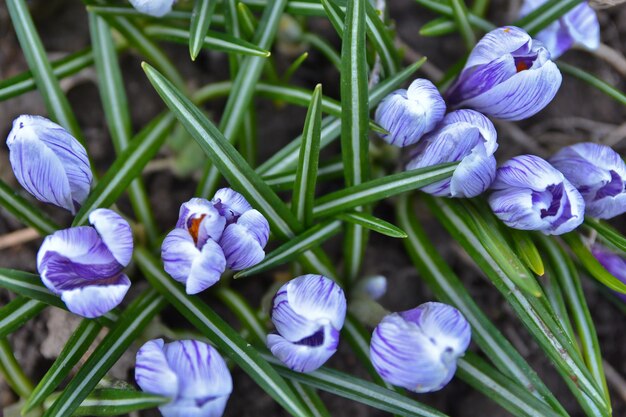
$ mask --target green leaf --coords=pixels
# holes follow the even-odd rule
[[[368,229],[393,238],[406,238],[407,234],[401,229],[388,222],[369,214],[356,211],[340,214],[336,217],[341,220],[362,226]]]
[[[263,180],[275,191],[283,191],[292,189],[295,183],[296,175],[296,171],[287,173],[268,176],[262,176]],[[342,178],[343,176],[343,162],[339,160],[334,162],[324,163],[320,164],[317,177],[317,182],[322,182],[333,179]]]
[[[593,218],[587,217],[584,224],[589,227],[596,231],[600,237],[608,242],[624,253],[626,253],[626,237],[625,237],[615,229],[605,222]]]
[[[202,42],[202,46],[217,51],[254,56],[265,58],[270,56],[270,52],[261,48],[254,44],[234,37],[230,35],[212,31],[208,31]],[[146,28],[146,33],[155,38],[173,41],[180,43],[186,43],[190,42],[190,32],[186,30],[160,25],[150,26]]]
[[[558,19],[566,13],[581,3],[582,0],[550,0],[540,6],[527,15],[517,20],[513,25],[525,29],[531,36],[536,34]]]
[[[157,407],[165,404],[171,401],[170,398],[129,389],[125,389],[103,388],[104,389],[96,389],[85,398],[72,414],[72,416],[117,416],[140,410]],[[54,395],[50,400],[55,400]]]
[[[510,229],[507,231],[510,235],[516,253],[526,266],[532,270],[536,274],[540,276],[544,275],[544,265],[540,254],[531,237],[531,233],[514,229]]]
[[[88,220],[89,213],[96,208],[111,206],[124,192],[133,180],[140,175],[144,167],[158,152],[174,124],[175,118],[170,114],[165,114],[156,118],[145,127],[128,145],[120,154],[106,173],[91,192],[74,219],[72,226],[84,225]]]
[[[135,340],[157,313],[164,308],[166,303],[154,290],[148,290],[135,299],[123,313],[118,321],[110,330],[57,399],[45,413],[43,417],[65,417],[71,415],[88,396],[108,371]]]
[[[469,22],[469,13],[465,4],[464,0],[449,0],[454,14],[454,19],[459,30],[465,43],[466,49],[469,51],[471,51],[476,43],[476,39]]]
[[[135,253],[135,258],[151,285],[164,295],[168,300],[190,323],[211,340],[214,344],[234,361],[262,388],[288,411],[295,416],[305,416],[310,415],[299,399],[286,383],[259,354],[253,347],[249,344],[208,306],[198,298],[186,295],[181,286],[166,275],[157,261],[144,248],[138,248]]]
[[[288,84],[290,83],[292,77],[295,73],[302,65],[308,57],[308,52],[304,52],[293,61],[285,71],[282,77],[283,83]]]
[[[294,187],[291,207],[295,217],[305,227],[309,227],[312,223],[314,202],[319,160],[320,146],[321,118],[321,107],[322,87],[319,83],[315,89],[307,113],[302,134],[303,138]]]
[[[364,183],[328,194],[316,200],[314,211],[314,217],[319,218],[338,214],[358,206],[376,202],[389,197],[420,188],[443,179],[450,177],[459,163],[447,163],[429,167],[406,171],[371,180]]]
[[[40,234],[45,235],[52,233],[60,228],[44,212],[34,206],[28,201],[17,193],[4,182],[0,180],[0,205],[12,214],[23,223],[37,230]]]
[[[448,5],[443,2],[436,0],[415,0],[415,2],[434,12],[450,18],[454,18],[454,10]],[[468,22],[473,26],[486,32],[490,31],[496,28],[494,24],[472,13],[468,13],[467,18]]]
[[[6,338],[0,338],[0,373],[5,377],[6,381],[9,385],[20,397],[25,398],[29,396],[33,386],[32,383],[24,373],[21,365],[17,361],[13,353],[13,350]]]
[[[39,314],[46,306],[46,304],[37,300],[32,300],[21,296],[19,296],[0,308],[0,338],[3,338],[18,329],[28,321]]]
[[[558,62],[557,66],[563,73],[571,75],[587,83],[601,92],[612,98],[623,105],[626,105],[626,95],[622,92],[604,81],[572,65],[562,62]]]
[[[440,17],[430,21],[425,24],[420,28],[419,33],[421,36],[432,37],[437,37],[441,36],[448,35],[456,31],[457,27],[454,21],[447,17]]]
[[[126,6],[92,5],[91,4],[86,7],[87,11],[101,15],[105,15],[137,18],[138,17],[145,19],[151,17],[140,12],[130,5]],[[192,16],[192,12],[181,10],[172,10],[167,14],[157,19],[166,20],[175,19],[190,20]],[[223,16],[219,15],[214,15],[212,20],[223,24]]]
[[[240,278],[247,277],[286,263],[296,258],[312,248],[319,246],[327,240],[341,231],[341,222],[335,220],[318,224],[290,239],[285,243],[271,252],[259,263],[245,270],[238,272],[233,278]]]
[[[197,0],[194,5],[191,17],[191,22],[189,32],[189,47],[191,59],[195,60],[202,48],[210,26],[211,20],[217,1],[215,0]]]

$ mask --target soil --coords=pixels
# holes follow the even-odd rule
[[[501,162],[521,152],[548,155],[564,145],[589,140],[610,144],[621,153],[626,146],[624,124],[626,108],[580,81],[565,74],[563,85],[554,101],[535,117],[519,123],[498,125],[500,146],[497,156]],[[418,215],[442,253],[460,276],[473,297],[535,369],[574,417],[584,416],[561,379],[500,295],[460,249],[432,219],[427,210],[419,210]],[[434,297],[420,279],[398,240],[372,234],[365,258],[364,275],[383,274],[389,279],[389,291],[380,302],[387,308],[398,311],[411,308]],[[37,381],[50,366],[76,322],[70,314],[48,309],[9,338],[18,359],[28,376]],[[77,0],[30,0],[37,28],[52,59],[89,46],[90,38],[84,6]],[[388,0],[388,7],[399,36],[412,50],[429,57],[429,75],[453,65],[465,52],[457,34],[435,39],[419,36],[418,29],[434,17],[411,0]],[[89,152],[99,172],[105,172],[114,158],[95,81],[95,72],[87,70],[62,83],[87,139]],[[584,286],[606,361],[619,375],[626,375],[626,335],[622,313],[601,294],[589,279],[585,279]],[[258,99],[256,103],[261,162],[300,133],[306,110]],[[144,175],[159,226],[165,231],[174,225],[180,203],[192,197],[196,184],[193,179],[174,175],[171,170],[154,168]],[[454,379],[443,391],[414,397],[454,417],[499,416],[511,415],[458,379]],[[164,108],[139,67],[140,57],[128,51],[120,57],[131,107],[133,125],[136,132]],[[194,64],[190,62],[186,45],[166,44],[166,51],[177,65],[190,85],[195,87],[229,78],[224,54],[205,51]],[[282,416],[287,414],[236,367],[233,371],[234,389],[225,416]],[[339,74],[320,54],[313,50],[303,67],[297,71],[293,83],[310,89],[321,81],[326,95],[339,99]],[[27,68],[11,25],[5,4],[0,4],[0,80],[22,72]],[[623,54],[626,50],[626,5],[599,11],[603,43]],[[622,91],[626,90],[625,76],[602,59],[582,51],[570,51],[562,59],[594,74]],[[32,92],[0,103],[0,136],[6,136],[15,117],[20,114],[47,114],[39,94]],[[41,240],[0,250],[0,266],[35,272],[35,255]],[[333,416],[381,416],[387,413],[326,393],[320,393]],[[285,276],[284,271],[234,283],[234,288],[244,293],[249,300],[259,300],[275,280]],[[366,374],[345,343],[327,365],[366,378]],[[492,0],[488,18],[500,25],[514,20],[519,1]],[[134,353],[138,346],[133,346],[110,373],[109,378],[133,381],[132,369]],[[326,19],[312,19],[308,26],[337,46],[340,42]],[[624,386],[610,382],[615,416],[626,416]],[[0,178],[20,190],[9,167],[7,148],[0,148]],[[21,229],[22,225],[4,210],[0,210],[0,235]],[[171,307],[161,315],[168,325],[185,327],[185,321]],[[272,53],[283,70],[295,57],[283,48]],[[384,201],[376,209],[376,215],[394,222],[393,206]],[[16,399],[0,378],[0,404],[7,406]],[[70,224],[69,215],[51,206],[44,209],[62,224]],[[341,245],[335,240],[327,245],[330,255],[341,265]],[[236,320],[216,301],[207,295],[207,302],[236,326]],[[217,120],[225,102],[217,99],[205,108]],[[128,200],[124,197],[118,205],[121,211],[131,214]],[[12,294],[0,289],[0,306],[12,298]],[[133,286],[129,300],[146,284],[140,283]],[[164,148],[158,159],[170,157],[172,152]],[[626,232],[623,216],[614,224]],[[146,416],[159,415],[155,410],[140,414]],[[338,185],[321,185],[321,191]],[[327,153],[338,153],[335,145]]]

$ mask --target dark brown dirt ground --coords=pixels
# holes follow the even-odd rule
[[[626,145],[624,124],[626,109],[578,80],[565,75],[563,86],[552,104],[537,116],[518,124],[523,130],[499,124],[499,160],[521,153],[549,154],[563,145],[590,139],[610,144],[622,153]],[[574,417],[582,416],[577,405],[558,375],[498,293],[443,231],[431,222],[427,210],[420,210],[418,215],[428,226],[432,237],[477,301],[543,378]],[[389,310],[404,310],[432,299],[431,293],[422,283],[404,252],[401,242],[373,234],[367,252],[364,274],[385,274],[389,280],[389,290],[382,302]],[[47,50],[53,58],[78,50],[90,44],[85,9],[79,0],[38,0],[31,2],[37,26]],[[37,381],[51,364],[72,323],[66,315],[46,310],[43,314],[10,337],[19,359],[28,375]],[[88,141],[89,151],[98,169],[103,172],[114,158],[92,72],[87,71],[63,84]],[[463,55],[462,44],[455,35],[433,40],[419,36],[418,29],[433,16],[410,0],[388,0],[391,18],[395,20],[399,37],[414,50],[429,57],[429,63],[445,70]],[[587,279],[585,289],[606,361],[621,375],[626,375],[626,335],[622,313],[607,301]],[[269,101],[257,100],[261,161],[299,134],[304,117],[304,109],[290,107],[277,108]],[[414,397],[455,417],[497,417],[510,415],[456,378],[442,392]],[[166,231],[174,224],[180,203],[191,197],[196,184],[189,179],[177,178],[166,170],[156,170],[144,175],[160,226]],[[145,79],[137,56],[127,53],[121,57],[135,130],[140,128],[164,107]],[[242,372],[236,368],[233,372],[235,387],[225,416],[281,416],[286,414]],[[228,78],[223,54],[204,52],[195,64],[190,64],[186,46],[168,46],[167,51],[193,87]],[[9,20],[5,5],[0,3],[0,80],[19,73],[26,67]],[[338,99],[338,73],[314,50],[293,81],[309,88],[322,81],[325,94]],[[621,53],[626,52],[626,6],[600,12],[603,42]],[[7,136],[12,119],[21,113],[46,114],[38,93],[30,93],[0,104],[0,136]],[[573,51],[561,58],[593,73],[624,91],[626,84],[622,75],[604,61],[585,52]],[[0,251],[0,266],[34,271],[38,241]],[[322,392],[322,397],[334,416],[381,416],[385,413]],[[364,377],[365,373],[344,344],[328,365]],[[511,21],[519,1],[494,0],[488,16],[495,22],[503,24]],[[269,275],[234,285],[252,300],[258,300],[275,277]],[[133,352],[128,352],[116,367],[111,376],[132,381]],[[0,177],[16,186],[9,164],[7,150],[3,145],[0,149]],[[0,235],[23,228],[21,224],[4,211],[0,211]],[[337,45],[338,40],[327,22],[316,18],[309,25]],[[614,416],[626,416],[626,402],[618,393],[616,384],[610,384],[613,390]],[[393,207],[388,201],[377,206],[376,214],[393,222]],[[184,326],[184,321],[171,308],[162,315],[166,324]],[[15,398],[0,378],[0,405],[10,404]],[[62,222],[69,223],[68,217],[59,210],[47,205],[46,210]],[[339,264],[341,260],[340,247],[335,240],[327,246]],[[217,101],[206,108],[218,116],[224,103]],[[275,51],[274,55],[282,67],[292,58]],[[208,302],[227,317],[232,319],[216,301],[207,298]],[[124,200],[118,205],[123,212],[130,213],[129,203]],[[7,292],[0,291],[0,306],[11,297]],[[625,232],[623,218],[614,223]],[[132,288],[135,294],[143,283]],[[144,415],[158,415],[155,411]]]

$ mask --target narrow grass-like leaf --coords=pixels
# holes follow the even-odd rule
[[[13,349],[6,338],[0,338],[0,372],[5,378],[10,387],[22,398],[27,398],[32,391],[33,387],[32,383],[24,373],[21,365],[17,361],[13,353]]]
[[[285,84],[288,84],[295,73],[302,65],[308,57],[308,52],[304,52],[293,61],[285,71],[283,75],[282,80]]]
[[[23,324],[39,314],[46,306],[46,304],[40,301],[26,298],[27,297],[19,296],[0,308],[0,338],[3,338],[20,328]]]
[[[212,31],[208,31],[206,36],[202,39],[202,46],[217,51],[261,57],[265,58],[269,56],[270,52],[259,47],[252,43],[234,37],[230,35]],[[168,40],[180,43],[186,43],[190,41],[190,32],[186,30],[167,26],[157,25],[145,28],[146,33],[151,36],[160,39]]]
[[[6,4],[19,42],[25,58],[36,82],[38,90],[42,96],[50,117],[64,127],[84,144],[84,139],[76,119],[71,109],[69,102],[63,93],[49,61],[27,6],[25,0],[7,0]]]
[[[64,346],[62,351],[32,392],[22,409],[22,415],[27,413],[42,403],[59,385],[69,374],[73,368],[87,351],[98,334],[102,327],[98,322],[92,320],[84,319],[72,334]]]
[[[341,231],[341,222],[337,220],[318,224],[290,239],[285,243],[270,253],[259,263],[245,270],[239,272],[233,277],[238,278],[247,277],[286,263],[296,258],[312,248],[317,247]]]
[[[202,48],[210,26],[211,20],[217,1],[215,0],[197,0],[194,5],[191,18],[189,33],[189,47],[191,59],[195,60]]]
[[[321,108],[322,86],[318,84],[313,93],[306,117],[302,134],[303,138],[296,175],[291,206],[293,212],[297,220],[307,228],[312,224],[313,216],[313,205],[315,197],[315,193],[319,160],[320,146],[321,120]]]
[[[550,0],[545,3],[522,18],[517,20],[514,25],[525,29],[531,36],[536,34],[543,29],[558,19],[566,13],[581,3],[582,0]]]
[[[454,21],[447,17],[441,17],[432,20],[425,24],[420,28],[419,33],[421,36],[432,37],[437,37],[441,36],[448,35],[456,31],[457,27]]]
[[[163,298],[153,290],[148,290],[134,300],[122,314],[117,322],[94,351],[50,408],[45,412],[44,417],[65,417],[71,415],[91,392],[102,378],[109,370],[159,311],[164,308],[166,304]]]
[[[353,211],[337,215],[337,218],[344,221],[362,226],[372,231],[394,238],[406,238],[407,234],[403,230],[388,222],[366,213]]]
[[[575,232],[571,232],[561,236],[565,241],[589,274],[612,290],[621,293],[626,294],[626,284],[615,277],[605,269],[593,255],[584,243],[581,237]]]
[[[507,232],[509,233],[516,253],[523,262],[528,267],[536,274],[540,276],[544,275],[544,265],[540,254],[531,237],[531,233],[514,229],[509,229]]]
[[[258,22],[252,11],[243,3],[239,2],[237,5],[237,12],[241,26],[242,32],[246,38],[252,38],[254,35],[255,29],[258,25]]]
[[[452,8],[454,15],[454,19],[464,41],[467,51],[471,51],[476,43],[476,39],[468,19],[468,11],[466,6],[464,0],[450,0],[450,4]]]
[[[132,181],[141,174],[144,167],[160,149],[175,121],[173,115],[165,114],[156,118],[145,127],[128,145],[121,153],[92,191],[74,219],[73,226],[85,224],[91,211],[97,208],[111,206],[127,188]]]
[[[624,253],[626,253],[626,238],[614,228],[605,222],[597,219],[587,217],[584,224],[589,227],[596,231],[600,237],[608,242]]]
[[[573,76],[587,83],[601,92],[607,95],[623,105],[626,105],[626,95],[622,92],[606,82],[592,75],[585,71],[564,62],[558,62],[557,65],[562,72]]]
[[[95,417],[106,416],[117,416],[145,409],[158,407],[171,401],[171,398],[164,397],[139,391],[127,389],[105,388],[95,390],[86,397],[72,414],[73,417],[84,416],[91,416]],[[55,400],[57,396],[53,396],[45,402],[46,404]]]
[[[5,183],[0,180],[0,205],[25,224],[37,230],[40,234],[45,235],[52,233],[59,228],[48,216],[14,191],[14,190]]]
[[[262,176],[263,180],[275,191],[283,191],[292,189],[294,185],[296,177],[295,171],[290,173],[280,174],[269,176]],[[319,167],[317,179],[318,182],[323,182],[332,179],[342,178],[343,174],[343,161],[335,161],[337,162],[322,163]]]
[[[314,217],[319,218],[338,214],[362,205],[373,203],[389,197],[420,188],[451,176],[459,163],[447,163],[429,167],[406,171],[371,180],[356,186],[346,188],[323,196],[316,200],[314,211]]]
[[[295,416],[305,416],[310,415],[299,399],[286,383],[260,355],[260,354],[206,304],[196,297],[188,296],[181,287],[165,274],[157,261],[144,248],[138,248],[135,253],[135,259],[153,287],[163,294],[174,307],[182,314],[200,331],[242,368],[252,379],[289,412]]]
[[[567,415],[566,411],[530,366],[512,345],[489,319],[476,303],[461,281],[454,273],[450,267],[437,251],[427,233],[418,222],[408,196],[402,196],[397,207],[397,219],[408,235],[407,239],[403,241],[408,254],[420,274],[420,278],[427,284],[439,300],[452,305],[459,309],[471,325],[473,339],[485,353],[494,365],[502,372],[562,415]]]
[[[434,12],[450,18],[454,18],[454,10],[448,5],[446,3],[435,0],[415,0],[415,2]],[[467,19],[471,25],[477,28],[487,32],[492,30],[496,28],[494,24],[472,13],[467,14]]]
[[[314,48],[318,50],[322,55],[326,57],[331,64],[338,70],[340,70],[341,63],[341,59],[339,55],[331,44],[326,40],[320,36],[313,33],[307,33],[302,33],[301,39],[302,41],[310,44]]]
[[[339,6],[333,3],[332,0],[321,0],[321,3],[327,16],[327,17],[337,33],[339,37],[343,38],[344,31],[344,27],[343,23],[345,19],[345,13],[341,10]]]
[[[602,362],[602,356],[595,326],[589,310],[578,274],[571,260],[559,245],[552,240],[542,235],[537,235],[538,240],[551,262],[555,277],[559,283],[576,327],[582,349],[583,357],[597,383],[603,390],[608,403],[610,403],[610,398]]]
[[[540,281],[547,300],[554,313],[555,318],[572,341],[576,341],[576,335],[567,309],[562,291],[557,280],[553,278],[554,274],[552,267],[548,263],[547,268],[547,276]],[[579,345],[574,343],[575,346],[580,353]]]

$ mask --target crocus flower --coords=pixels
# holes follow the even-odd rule
[[[437,182],[422,188],[424,192],[437,196],[454,197],[474,197],[487,190],[495,178],[496,166],[496,161],[493,155],[497,148],[497,133],[492,123],[481,113],[471,110],[457,110],[446,115],[442,123],[419,143],[413,154],[413,159],[407,164],[407,169],[416,169],[443,163],[461,161],[451,177]]]
[[[574,45],[580,45],[590,50],[597,49],[600,43],[600,31],[599,24],[596,13],[586,2],[582,2],[573,8],[568,12],[542,30],[536,35],[536,39],[540,40],[551,53],[552,59],[556,59]],[[525,0],[520,11],[520,18],[527,15],[547,2],[547,0]]]
[[[390,314],[383,319],[373,332],[370,347],[370,355],[373,366],[382,378],[389,383],[419,393],[436,391],[444,387],[452,378],[456,370],[457,360],[467,350],[471,337],[471,330],[467,321],[458,310],[448,305],[436,302],[429,302],[407,311]]]
[[[626,259],[598,244],[595,244],[592,248],[592,254],[605,269],[616,278],[625,284],[626,284]],[[621,299],[626,302],[626,294],[614,292]]]
[[[186,293],[195,294],[215,284],[227,267],[234,270],[245,269],[261,261],[265,257],[264,249],[269,236],[269,224],[262,214],[251,207],[242,195],[228,188],[219,189],[211,201],[199,198],[193,198],[181,206],[176,228],[167,235],[162,246],[162,257],[165,270],[176,280],[186,285]]]
[[[133,7],[138,11],[142,13],[156,17],[161,17],[165,15],[171,11],[175,0],[129,0]]]
[[[137,383],[143,391],[171,398],[171,402],[158,407],[164,417],[221,417],[223,413],[232,390],[232,378],[224,360],[213,347],[205,343],[193,340],[183,340],[165,344],[162,338],[146,342],[139,350],[136,357],[135,379]]]
[[[303,372],[310,372],[319,368],[336,352],[339,340],[339,333],[344,323],[346,312],[346,300],[343,290],[330,279],[320,275],[304,275],[291,280],[280,288],[274,298],[271,313],[271,318],[276,328],[277,333],[268,334],[267,344],[273,355],[294,371]]]
[[[89,318],[101,316],[117,306],[123,299],[131,284],[129,278],[121,272],[130,262],[133,249],[133,238],[130,226],[119,214],[107,209],[96,209],[90,213],[89,220],[93,227],[83,226],[60,230],[46,237],[39,250],[37,257],[37,267],[43,283],[54,293],[60,296],[70,311],[81,316]]]
[[[497,217],[510,227],[523,230],[538,230],[546,234],[558,235],[571,231],[580,225],[584,219],[585,205],[583,198],[573,185],[559,171],[544,160],[536,156],[530,155],[522,155],[511,159],[498,168],[496,178],[492,186],[495,191],[489,198],[489,204]]]
[[[446,93],[448,104],[454,108],[471,108],[487,115],[506,120],[520,120],[530,117],[540,111],[554,98],[560,86],[562,78],[559,70],[550,59],[550,53],[541,43],[534,40],[522,29],[515,27],[502,27],[489,32],[479,41],[471,53],[465,66],[457,80]]]
[[[575,186],[582,195],[586,204],[586,214],[598,218],[607,219],[626,212],[626,192],[625,188],[626,174],[626,165],[619,154],[607,146],[593,143],[581,143],[563,148],[548,161],[563,174],[567,179]]]
[[[424,134],[430,132],[444,116],[446,109],[445,103],[438,90],[428,79],[415,79],[407,90],[403,89],[396,90],[387,96],[379,105],[375,114],[375,122],[389,133],[380,137],[391,145],[402,147],[417,143]]]
[[[59,125],[45,118],[38,116],[22,115],[14,120],[12,129],[7,137],[7,143],[10,153],[10,162],[18,182],[28,191],[39,200],[59,206],[68,210],[74,214],[87,197],[92,181],[92,176],[86,150],[72,135]]]

